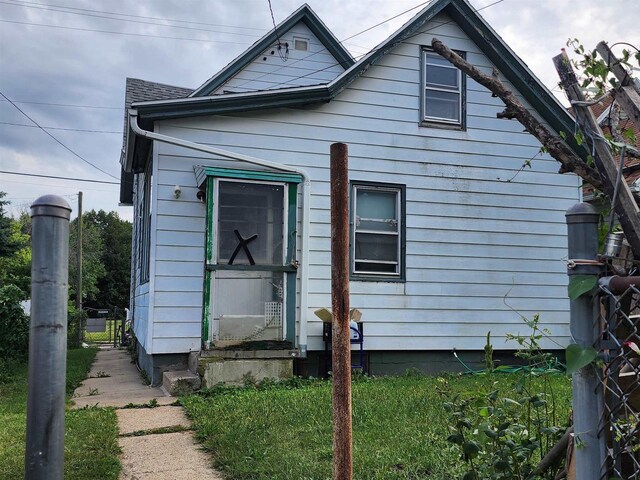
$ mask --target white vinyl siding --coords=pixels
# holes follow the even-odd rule
[[[215,91],[214,94],[231,93],[240,93],[249,91],[278,89],[295,86],[302,86],[315,85],[331,81],[345,70],[322,43],[304,23],[300,22],[280,36],[282,58],[275,44],[270,47]],[[295,49],[296,40],[307,40],[307,50]],[[288,52],[285,57],[283,50],[288,43]]]
[[[529,169],[519,171],[523,163],[538,154],[540,145],[519,123],[495,118],[505,106],[485,88],[467,78],[466,130],[424,128],[419,125],[422,82],[420,49],[436,35],[454,49],[466,52],[467,60],[489,75],[494,66],[448,17],[439,16],[422,28],[428,33],[417,34],[392,50],[330,103],[292,109],[282,109],[157,122],[157,132],[306,169],[311,178],[310,275],[308,297],[309,349],[322,350],[322,326],[312,311],[330,305],[330,252],[329,145],[337,141],[349,144],[349,179],[364,182],[388,182],[406,186],[406,282],[351,282],[351,305],[363,311],[366,350],[421,350],[482,349],[490,329],[495,350],[515,347],[506,341],[506,334],[528,331],[521,319],[539,313],[543,324],[560,344],[569,342],[566,268],[561,259],[566,256],[565,211],[579,200],[579,179],[573,175],[558,175],[558,164],[548,154],[538,155]],[[205,205],[197,200],[193,166],[204,164],[234,166],[229,162],[170,145],[156,144],[158,165],[156,179],[157,247],[155,262],[154,353],[185,352],[199,347],[199,329],[202,319],[202,282],[204,267]],[[179,200],[173,199],[173,188],[178,183],[184,192]],[[236,163],[235,168],[251,168]]]

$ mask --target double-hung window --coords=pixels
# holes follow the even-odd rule
[[[464,123],[464,77],[458,69],[447,60],[434,51],[423,49],[423,79],[422,118],[423,122],[446,124],[463,127]]]
[[[381,184],[373,184],[353,183],[351,195],[352,228],[351,249],[351,271],[353,279],[378,279],[387,280],[404,278],[404,262],[403,258],[404,248],[404,227],[403,223],[404,213],[404,186]]]

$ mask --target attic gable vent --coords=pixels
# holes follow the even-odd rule
[[[304,38],[294,37],[293,41],[294,45],[294,50],[304,51],[308,51],[309,49],[309,40]]]

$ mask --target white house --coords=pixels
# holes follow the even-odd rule
[[[495,351],[515,349],[504,340],[508,333],[528,332],[522,319],[538,313],[558,344],[568,343],[568,310],[566,269],[561,260],[566,254],[565,211],[580,199],[579,178],[558,173],[558,164],[546,154],[539,154],[540,145],[518,122],[495,118],[505,106],[487,90],[462,74],[428,47],[436,36],[487,74],[494,70],[553,131],[573,131],[573,120],[559,103],[466,0],[435,0],[397,31],[357,62],[306,4],[194,91],[135,79],[127,79],[125,144],[123,149],[121,201],[134,207],[134,229],[131,307],[140,363],[157,383],[162,370],[182,368],[191,352],[200,352],[236,341],[288,341],[300,372],[316,374],[323,349],[322,324],[313,311],[330,305],[329,147],[335,141],[349,144],[351,235],[351,305],[364,313],[364,347],[371,373],[397,372],[415,366],[427,370],[441,369],[453,360],[452,349],[470,356],[482,349],[490,330]],[[529,169],[520,168],[534,157]]]

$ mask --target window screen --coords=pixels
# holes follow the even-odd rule
[[[363,274],[400,275],[401,269],[401,261],[400,257],[401,249],[401,188],[360,185],[354,185],[352,193],[353,230],[352,247],[352,274]]]
[[[424,50],[424,70],[423,115],[425,120],[448,123],[461,124],[462,112],[462,77],[460,71],[445,59],[435,52]]]
[[[284,226],[283,222],[284,202],[284,187],[280,185],[233,182],[220,182],[218,200],[218,263],[238,265],[283,265],[283,242]]]

